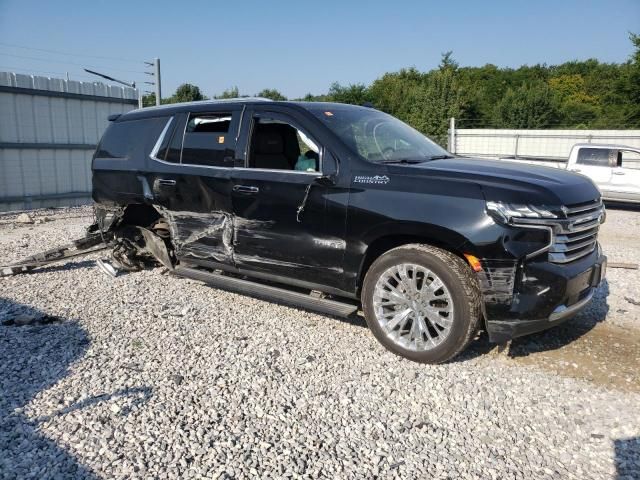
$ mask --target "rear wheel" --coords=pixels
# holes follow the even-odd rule
[[[468,265],[460,258],[452,253],[429,245],[413,244],[396,248],[385,253],[372,264],[365,278],[362,294],[363,309],[368,326],[379,341],[390,351],[415,361],[427,363],[439,363],[451,359],[466,347],[477,329],[480,317],[480,293],[477,281]]]

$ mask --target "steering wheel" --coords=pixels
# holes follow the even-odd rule
[[[382,155],[385,160],[389,160],[391,156],[390,154],[395,153],[395,149],[392,147],[387,147],[382,150]]]

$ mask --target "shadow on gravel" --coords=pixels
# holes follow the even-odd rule
[[[76,270],[96,267],[96,264],[94,260],[84,260],[82,261],[69,261],[63,264],[46,267],[41,267],[36,269],[26,273],[28,274],[34,274],[51,272],[55,272]]]
[[[38,393],[50,387],[67,375],[69,366],[83,356],[90,342],[85,331],[78,323],[62,319],[54,323],[21,326],[0,324],[0,479],[27,478],[95,478],[94,474],[68,452],[38,432],[38,424],[26,416],[23,409]],[[37,310],[0,297],[0,320],[6,321],[20,313],[39,318],[52,318]]]
[[[617,474],[616,478],[619,480],[634,480],[640,478],[640,437],[633,437],[635,438],[619,439],[614,441],[615,462]]]
[[[134,408],[147,402],[153,393],[151,387],[134,387],[132,388],[125,388],[110,394],[104,394],[91,397],[71,405],[63,408],[52,415],[37,417],[37,423],[49,421],[53,417],[64,415],[79,410],[91,407],[95,405],[125,397],[131,400],[127,405],[121,408],[117,413],[121,416],[128,415]]]
[[[591,303],[587,308],[572,318],[552,329],[513,340],[509,350],[509,357],[515,357],[526,356],[533,353],[541,352],[559,349],[579,339],[589,332],[598,324],[605,321],[609,310],[607,299],[610,292],[608,281],[605,279],[597,290]]]
[[[545,352],[563,348],[579,339],[590,331],[599,323],[605,320],[609,309],[607,298],[609,294],[609,285],[606,278],[596,292],[590,306],[575,317],[557,326],[541,332],[514,339],[510,345],[507,353],[510,358],[524,357],[534,353]],[[470,344],[466,351],[457,357],[454,361],[466,361],[487,354],[496,348],[496,344],[490,344],[487,333],[483,333]]]

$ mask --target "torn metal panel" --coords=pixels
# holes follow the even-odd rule
[[[482,262],[482,269],[478,274],[480,286],[485,303],[494,303],[507,304],[511,303],[514,293],[514,285],[516,273],[516,262],[512,261],[483,259]]]
[[[156,206],[158,210],[167,221],[171,235],[172,242],[177,256],[191,256],[204,259],[210,259],[225,263],[233,263],[234,218],[231,214],[220,211],[208,213],[200,213],[184,211],[175,211]]]
[[[101,232],[107,232],[116,226],[123,218],[125,209],[120,206],[109,206],[101,205],[95,207],[94,210],[95,223],[89,227],[89,231],[98,230]]]
[[[173,268],[173,262],[172,262],[164,240],[149,230],[141,227],[137,227],[138,230],[142,235],[144,239],[144,251],[148,253],[158,260],[162,265],[172,270]]]

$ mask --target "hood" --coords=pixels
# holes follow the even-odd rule
[[[563,169],[512,162],[465,158],[435,160],[417,164],[390,165],[389,173],[403,175],[416,175],[443,180],[453,180],[480,185],[487,200],[546,205],[570,205],[590,201],[600,197],[600,192],[589,178]]]

